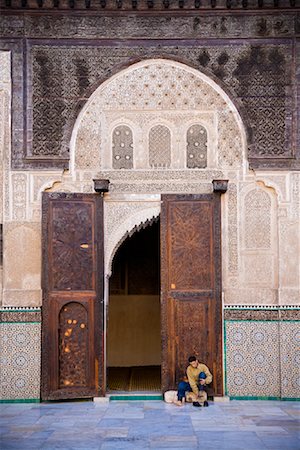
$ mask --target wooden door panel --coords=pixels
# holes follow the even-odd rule
[[[53,359],[48,373],[49,399],[70,398],[84,396],[89,396],[90,389],[96,389],[96,382],[94,356],[95,352],[93,331],[95,326],[94,319],[95,299],[90,296],[86,298],[72,295],[59,295],[50,295],[51,307],[52,312],[50,322],[50,329],[51,343],[50,354],[58,356]]]
[[[187,361],[188,357],[194,354],[203,362],[207,364],[213,373],[214,392],[218,395],[222,395],[223,391],[222,368],[222,314],[221,291],[221,249],[220,194],[213,193],[201,195],[162,195],[161,230],[161,279],[162,287],[161,306],[162,328],[162,382],[163,390],[174,388],[178,382],[182,373],[188,365]]]
[[[169,288],[173,290],[188,291],[196,291],[213,288],[213,269],[212,244],[207,245],[207,239],[211,235],[212,225],[212,207],[211,202],[205,201],[191,204],[186,201],[179,201],[169,206],[169,220],[171,227],[168,233],[169,265],[168,273],[169,283]],[[197,270],[191,270],[191,267],[197,267]]]
[[[43,344],[42,355],[42,398],[46,400],[88,397],[104,394],[103,320],[103,198],[96,194],[44,194],[43,201],[43,309],[42,340]]]
[[[95,291],[95,272],[87,270],[94,267],[96,254],[94,250],[95,242],[95,235],[93,227],[95,220],[95,209],[93,203],[90,202],[86,203],[75,201],[58,200],[51,203],[49,222],[49,235],[52,239],[49,243],[49,261],[51,269],[49,276],[49,285],[50,291],[83,290],[90,290]]]

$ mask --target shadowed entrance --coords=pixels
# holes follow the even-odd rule
[[[161,385],[160,375],[161,355],[160,304],[160,246],[159,220],[128,237],[120,247],[114,258],[112,269],[112,275],[110,279],[110,290],[108,320],[107,349],[108,387],[109,391],[161,391]]]

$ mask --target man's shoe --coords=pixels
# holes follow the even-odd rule
[[[207,407],[209,406],[209,405],[207,401],[204,401],[204,405],[202,406]]]
[[[197,407],[201,407],[200,403],[196,401],[194,403],[193,401],[193,406]]]

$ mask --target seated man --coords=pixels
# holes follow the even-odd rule
[[[189,365],[186,372],[188,381],[181,381],[178,386],[178,395],[177,393],[178,401],[175,403],[180,406],[181,406],[185,400],[185,392],[192,392],[194,395],[194,399],[193,406],[201,406],[201,402],[204,406],[208,406],[207,397],[205,390],[205,385],[212,383],[212,375],[208,368],[205,364],[199,362],[195,356],[191,356],[188,360],[189,361]],[[200,401],[199,403],[198,398]]]

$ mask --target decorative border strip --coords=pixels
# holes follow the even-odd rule
[[[295,401],[295,402],[300,400],[300,396],[299,398],[285,397],[276,397],[252,396],[254,397],[248,396],[229,396],[230,398],[230,400],[266,400],[291,401]]]
[[[300,310],[300,304],[299,306],[295,305],[241,305],[235,305],[237,304],[232,305],[228,304],[223,306],[225,311],[226,310],[230,309],[234,310],[238,309],[239,310],[243,310],[245,309],[252,310]]]
[[[9,403],[39,403],[42,401],[38,398],[33,398],[35,399],[0,399],[0,404]]]
[[[1,321],[0,319],[0,325],[12,324],[16,325],[14,324],[25,324],[30,323],[31,325],[34,324],[40,325],[41,323],[41,321],[31,321],[33,320],[25,321],[27,320],[21,321],[11,321],[13,320],[7,321],[3,320]]]
[[[41,307],[19,306],[1,306],[0,308],[0,312],[39,312],[41,311]]]
[[[242,320],[255,321],[259,320],[270,321],[275,321],[279,319],[279,314],[278,310],[248,310],[244,309],[242,310],[225,310],[224,313],[224,320]]]
[[[260,309],[271,310],[281,310],[300,309],[300,304],[299,306],[295,305],[261,305],[229,304],[225,304],[227,305],[223,305],[224,310],[231,309],[252,309],[256,310],[257,309],[262,310]],[[0,312],[19,311],[41,311],[42,307],[34,306],[0,306]]]
[[[228,396],[228,392],[227,385],[228,387],[227,380],[227,339],[226,326],[225,317],[224,315],[223,326],[223,371],[224,377],[223,381],[224,385],[224,395],[227,396]]]
[[[247,309],[225,309],[224,312],[224,321],[279,321],[300,321],[300,309],[286,310],[267,310],[259,309],[261,310]]]
[[[41,322],[41,313],[40,311],[24,312],[20,311],[20,312],[13,311],[15,312],[9,312],[5,311],[7,312],[0,312],[0,324],[17,323],[35,323],[40,324]]]
[[[149,400],[154,401],[152,400],[162,401],[163,399],[163,395],[161,394],[154,395],[156,394],[150,395],[127,395],[129,396],[123,395],[114,394],[109,396],[109,401],[145,401]]]

